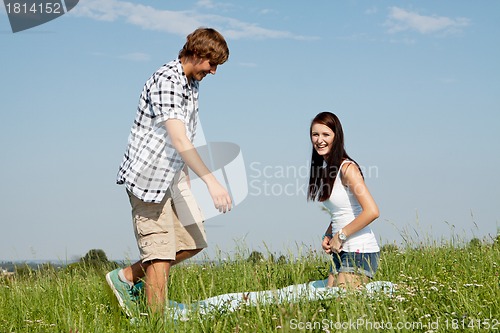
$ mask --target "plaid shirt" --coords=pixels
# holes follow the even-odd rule
[[[117,183],[126,185],[127,189],[140,199],[146,202],[161,202],[170,185],[176,173],[183,168],[184,163],[180,155],[173,146],[166,130],[165,121],[169,119],[179,119],[185,124],[187,137],[193,142],[196,128],[198,109],[198,88],[199,82],[193,80],[190,85],[183,69],[181,62],[177,59],[164,65],[153,74],[146,82],[141,94],[136,116],[128,141],[128,145],[118,172]]]

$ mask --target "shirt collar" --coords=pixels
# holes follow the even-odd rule
[[[181,73],[181,82],[183,86],[191,87],[190,86],[189,81],[184,71],[180,58],[177,58],[175,61],[176,68],[179,73]]]
[[[179,73],[181,73],[181,82],[183,85],[184,86],[190,88],[194,87],[197,88],[199,83],[199,81],[192,79],[194,80],[189,81],[184,71],[180,58],[177,58],[175,61],[176,67]]]

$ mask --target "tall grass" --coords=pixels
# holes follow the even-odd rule
[[[70,269],[33,271],[0,281],[0,332],[240,332],[332,332],[339,331],[376,332],[450,332],[455,331],[500,332],[500,243],[474,242],[460,246],[450,243],[423,245],[401,249],[387,245],[382,253],[380,267],[374,280],[390,281],[397,284],[397,290],[392,296],[380,295],[372,298],[352,292],[334,299],[262,306],[243,306],[235,312],[215,313],[201,317],[195,314],[188,320],[175,321],[168,317],[147,316],[133,324],[122,314],[103,277],[109,267],[74,267]],[[224,293],[269,290],[326,278],[329,264],[328,256],[318,252],[308,251],[296,257],[290,255],[277,261],[269,255],[257,262],[247,260],[249,252],[243,249],[230,258],[200,264],[189,262],[172,268],[169,284],[169,298],[178,302],[189,303]]]

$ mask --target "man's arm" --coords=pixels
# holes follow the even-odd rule
[[[174,147],[179,153],[186,164],[194,173],[204,181],[207,187],[216,208],[221,212],[225,212],[231,210],[231,199],[227,191],[218,181],[206,166],[199,155],[195,147],[187,137],[186,132],[185,125],[181,120],[175,119],[168,119],[165,124],[168,134]]]

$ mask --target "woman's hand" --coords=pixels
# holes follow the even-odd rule
[[[329,244],[330,253],[339,253],[341,252],[343,243],[342,242],[339,238],[339,236],[337,232],[330,240],[328,246]]]
[[[324,236],[322,244],[323,251],[324,250],[327,254],[331,254],[331,250],[330,243],[331,238],[327,236]]]

